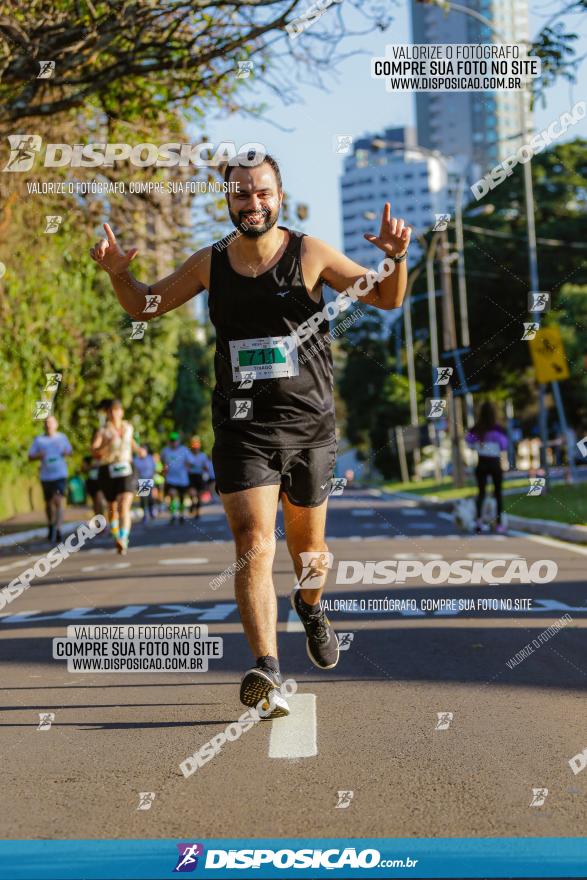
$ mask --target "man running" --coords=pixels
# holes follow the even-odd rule
[[[188,492],[190,482],[188,466],[194,463],[190,452],[185,445],[181,444],[178,432],[173,431],[169,436],[169,443],[161,452],[161,461],[164,466],[165,480],[165,495],[170,497],[170,525],[177,523],[177,515],[179,509],[179,521],[181,525],[185,522],[185,510],[184,506],[185,496]]]
[[[68,468],[65,458],[72,454],[72,447],[65,434],[58,431],[58,420],[52,414],[46,418],[44,425],[45,433],[34,438],[28,453],[29,460],[41,460],[40,475],[48,524],[48,531],[47,540],[52,543],[62,541],[63,500],[65,496]]]
[[[326,508],[336,455],[333,371],[323,290],[324,282],[339,292],[340,310],[351,303],[341,292],[350,290],[365,303],[387,311],[401,306],[407,282],[406,258],[411,232],[402,219],[392,218],[389,202],[384,208],[379,235],[365,234],[365,238],[386,255],[377,276],[320,240],[277,225],[283,194],[280,169],[271,155],[252,168],[249,155],[226,167],[225,178],[237,191],[227,193],[228,213],[239,233],[196,252],[175,272],[151,286],[137,281],[128,269],[138,250],[122,251],[107,223],[105,236],[89,253],[108,272],[121,306],[137,321],[175,309],[203,290],[208,290],[210,317],[216,330],[215,387],[212,405],[215,443],[212,455],[219,491],[235,541],[237,558],[249,560],[235,574],[235,591],[243,627],[257,665],[243,676],[239,697],[246,706],[254,706],[263,699],[273,707],[270,718],[289,713],[288,705],[278,691],[281,682],[276,639],[277,605],[272,577],[277,507],[281,496],[287,544],[299,582],[309,554],[319,557],[329,551],[325,541]],[[308,657],[319,669],[332,669],[339,660],[337,636],[319,603],[328,568],[323,566],[310,587],[295,588],[290,599],[305,628]],[[157,302],[157,312],[144,314],[146,299]]]

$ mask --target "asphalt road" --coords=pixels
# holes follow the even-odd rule
[[[208,505],[201,522],[172,527],[163,521],[133,529],[131,550],[124,559],[116,556],[107,539],[99,535],[15,600],[0,614],[2,785],[0,789],[1,836],[5,838],[360,837],[584,836],[587,772],[573,773],[568,761],[586,748],[585,697],[587,661],[582,634],[586,619],[585,572],[587,550],[532,536],[459,535],[448,517],[374,492],[349,492],[331,499],[327,533],[336,568],[340,561],[515,559],[554,561],[559,571],[553,583],[463,586],[425,585],[414,577],[405,584],[338,584],[331,571],[328,598],[356,600],[356,607],[329,613],[338,631],[353,634],[336,670],[321,673],[306,659],[304,634],[290,617],[289,594],[295,581],[284,542],[279,540],[274,571],[279,603],[279,635],[282,671],[297,684],[290,718],[255,725],[186,779],[178,765],[239,717],[238,682],[251,662],[234,603],[231,580],[213,590],[210,581],[235,560],[222,508]],[[224,656],[203,673],[69,673],[64,662],[52,659],[51,640],[73,624],[156,624],[206,623],[210,634],[223,638]],[[531,599],[528,609],[400,613],[360,609],[360,599],[427,599]],[[49,549],[40,543],[1,553],[0,576],[3,585]],[[548,641],[537,636],[566,613],[571,617]],[[515,665],[510,661],[535,639],[539,647]],[[549,789],[542,804],[532,807],[533,789]],[[138,809],[140,792],[154,793],[149,809]],[[49,729],[39,730],[41,713],[55,714]]]

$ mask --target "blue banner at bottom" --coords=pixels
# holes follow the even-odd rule
[[[587,877],[587,838],[371,839],[220,839],[202,840],[195,837],[181,840],[26,840],[0,841],[0,876],[6,880],[168,880],[182,875],[197,878],[280,878],[284,880],[295,878],[380,878],[498,878]]]

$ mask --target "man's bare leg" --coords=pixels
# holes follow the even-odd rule
[[[235,574],[235,593],[241,619],[247,640],[255,658],[269,656],[277,658],[277,604],[272,574],[272,569],[276,546],[275,525],[279,492],[279,485],[258,487],[234,493],[220,494],[235,542],[237,560],[242,566]]]
[[[301,586],[301,595],[303,600],[311,606],[319,603],[329,568],[320,561],[320,554],[327,553],[328,549],[325,539],[325,529],[328,498],[318,507],[306,508],[293,505],[284,494],[282,500],[287,546],[294,565],[299,584],[303,568],[300,553],[305,552],[311,552],[316,553],[317,565],[313,568],[316,573],[311,589],[305,589]]]
[[[291,602],[305,629],[307,640],[307,653],[314,665],[321,669],[331,669],[338,664],[339,650],[338,640],[331,624],[320,605],[320,599],[328,571],[328,549],[325,539],[325,528],[327,505],[327,499],[317,507],[301,507],[291,504],[285,495],[282,498],[287,544],[294,566],[300,589],[295,588],[291,596]],[[304,566],[301,556],[302,552],[313,554]],[[302,587],[304,583],[308,584],[307,588]]]
[[[255,707],[262,717],[271,718],[289,715],[289,706],[280,691],[281,682],[277,650],[277,604],[272,575],[272,568],[276,545],[275,523],[279,493],[279,485],[254,488],[221,496],[235,542],[237,559],[240,564],[235,576],[235,593],[244,630],[257,664],[243,676],[240,688],[240,700],[246,706]]]

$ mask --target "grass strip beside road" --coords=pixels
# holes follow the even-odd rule
[[[526,494],[529,484],[528,478],[519,478],[504,482],[504,490],[521,489],[520,493],[504,496],[504,504],[507,512],[517,516],[555,521],[575,525],[587,525],[587,484],[570,485],[563,483],[551,485],[550,490],[538,496],[530,496]],[[407,492],[416,496],[448,500],[466,497],[475,497],[477,490],[476,484],[470,483],[462,488],[455,488],[449,477],[439,483],[433,479],[422,480],[418,483],[386,483],[382,488],[388,492]],[[492,485],[489,481],[489,492],[492,493]]]

